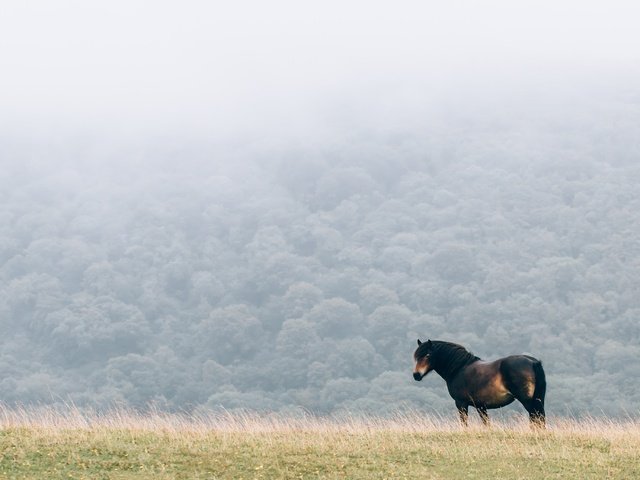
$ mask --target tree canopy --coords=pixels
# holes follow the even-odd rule
[[[472,122],[443,136],[438,128],[410,136],[361,135],[321,150],[274,150],[257,157],[203,146],[197,161],[158,146],[149,155],[161,155],[159,163],[127,166],[127,154],[103,169],[50,165],[57,157],[91,152],[29,151],[3,142],[1,156],[17,166],[24,154],[43,159],[3,171],[0,192],[0,400],[9,403],[72,403],[101,407],[120,402],[142,408],[152,402],[169,409],[212,408],[307,409],[322,413],[354,408],[381,413],[403,407],[429,411],[451,411],[450,399],[437,378],[415,385],[410,374],[416,337],[460,342],[485,359],[525,352],[541,358],[548,373],[548,412],[625,414],[640,405],[640,388],[634,380],[640,371],[640,275],[640,167],[633,135],[639,116],[612,132],[608,126],[620,113],[610,104],[604,119],[595,119],[589,132],[556,130],[553,123],[517,123],[492,136]],[[620,155],[620,143],[635,151],[634,155]],[[602,135],[615,135],[615,141],[602,141]]]

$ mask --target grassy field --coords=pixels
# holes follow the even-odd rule
[[[331,478],[366,479],[401,478],[439,479],[546,478],[571,479],[640,478],[640,424],[636,421],[615,422],[603,420],[574,421],[551,419],[545,432],[532,432],[525,422],[496,423],[489,429],[476,425],[464,430],[454,421],[405,415],[389,419],[323,418],[310,417],[293,419],[274,416],[232,415],[197,417],[156,414],[137,415],[129,412],[113,412],[107,415],[87,414],[72,410],[62,413],[49,410],[23,411],[0,409],[0,478],[75,479],[224,479]]]

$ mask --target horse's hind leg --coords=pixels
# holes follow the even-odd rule
[[[519,400],[529,414],[531,428],[545,428],[546,421],[545,420],[545,415],[544,404],[542,400],[535,398],[524,398]]]
[[[531,426],[535,428],[545,428],[546,420],[543,400],[535,398],[530,401],[528,407],[526,404],[525,407],[529,413]]]
[[[503,372],[506,382],[506,386],[512,394],[524,407],[529,414],[531,425],[535,428],[545,428],[545,416],[544,401],[546,390],[546,384],[545,375],[540,362],[536,361],[531,367],[531,370],[528,375],[526,369],[522,372],[511,370],[507,370]]]

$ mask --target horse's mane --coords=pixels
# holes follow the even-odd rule
[[[462,368],[480,359],[472,353],[467,350],[462,346],[454,343],[434,340],[432,343],[431,364],[436,371],[445,379],[449,378]]]

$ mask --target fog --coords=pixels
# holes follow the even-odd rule
[[[398,6],[383,2],[328,2],[311,7],[295,2],[208,2],[134,1],[97,2],[36,0],[27,2],[5,2],[0,20],[0,41],[3,63],[1,108],[4,126],[70,132],[87,129],[99,133],[194,133],[218,136],[250,134],[311,135],[310,127],[326,123],[330,114],[356,123],[384,109],[402,117],[406,109],[416,112],[442,97],[480,100],[526,83],[547,91],[563,83],[567,90],[586,81],[602,82],[602,75],[620,76],[621,71],[638,68],[640,35],[634,27],[640,10],[635,2],[506,2],[404,2]],[[377,117],[376,124],[390,122]]]
[[[297,2],[130,2],[15,2],[3,4],[0,20],[0,362],[0,401],[9,404],[69,404],[103,409],[118,403],[144,409],[152,404],[170,410],[241,408],[295,412],[367,411],[384,414],[399,409],[453,412],[443,381],[433,376],[418,384],[412,380],[412,355],[417,337],[460,342],[485,359],[526,352],[541,358],[547,372],[549,413],[636,414],[640,392],[634,380],[640,372],[638,270],[640,151],[640,35],[634,25],[640,9],[631,2],[485,2],[325,3],[311,7]]]

